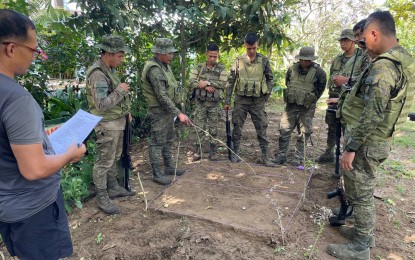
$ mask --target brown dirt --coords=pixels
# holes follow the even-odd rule
[[[69,217],[74,246],[74,255],[68,259],[334,259],[325,252],[326,245],[330,243],[340,243],[348,241],[327,223],[324,208],[338,207],[337,199],[327,200],[326,193],[336,188],[337,182],[329,177],[335,171],[332,165],[316,165],[303,171],[289,165],[280,167],[270,168],[254,163],[260,154],[255,132],[252,122],[248,116],[243,135],[242,157],[247,163],[232,164],[227,159],[227,151],[221,147],[221,161],[214,163],[204,159],[196,163],[190,162],[195,135],[191,129],[188,140],[182,142],[180,147],[179,166],[189,170],[168,188],[155,184],[151,179],[151,171],[147,156],[147,144],[144,140],[135,146],[133,157],[135,168],[132,178],[132,185],[139,194],[131,198],[114,200],[122,211],[119,215],[109,216],[98,210],[93,199],[85,203],[83,210],[75,210]],[[415,211],[413,200],[415,179],[406,179],[400,183],[407,192],[398,197],[392,176],[380,176],[381,184],[377,189],[386,198],[394,198],[395,206],[377,199],[376,246],[371,252],[371,259],[400,259],[398,258],[387,258],[392,252],[404,259],[415,259],[415,243],[404,243],[404,237],[415,234],[414,215],[405,213]],[[314,147],[308,146],[309,158],[317,157],[325,147],[325,127],[322,109],[316,114],[313,138]],[[274,153],[278,138],[278,123],[281,113],[274,107],[269,107],[268,114],[270,119],[269,128],[270,148]],[[413,159],[409,160],[413,149],[399,150],[391,154],[390,159],[408,159],[407,169],[414,169]],[[139,171],[149,205],[147,212],[137,177]],[[225,138],[224,121],[221,125],[221,140]],[[103,241],[96,242],[100,233]],[[315,224],[320,220],[324,225]],[[315,251],[310,250],[315,244]]]

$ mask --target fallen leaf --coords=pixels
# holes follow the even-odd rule
[[[404,258],[396,254],[392,253],[391,253],[387,256],[387,260],[404,260]]]
[[[405,236],[404,240],[406,244],[407,243],[412,243],[410,242],[415,243],[415,234],[410,235],[412,236]]]

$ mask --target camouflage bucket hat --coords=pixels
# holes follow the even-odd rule
[[[178,50],[173,47],[173,42],[171,39],[165,38],[157,38],[155,42],[155,44],[151,49],[152,52],[154,53],[165,54],[177,52]]]
[[[120,51],[122,51],[126,53],[130,51],[129,47],[125,45],[125,43],[122,37],[117,35],[105,35],[103,36],[102,37],[102,43],[97,45],[96,47],[107,52],[112,53],[116,53]]]
[[[309,60],[313,61],[317,59],[318,57],[314,55],[315,52],[314,47],[310,47],[306,46],[301,48],[299,54],[295,56],[296,59],[303,60]]]
[[[339,41],[342,39],[348,39],[354,41],[355,41],[355,37],[352,29],[345,29],[341,31],[341,34],[339,38],[336,39]]]

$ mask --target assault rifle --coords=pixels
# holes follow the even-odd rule
[[[120,181],[122,185],[122,182],[124,187],[127,191],[131,191],[131,188],[129,180],[130,172],[133,168],[132,162],[131,159],[131,148],[133,132],[131,124],[129,120],[129,115],[126,115],[126,125],[124,131],[123,142],[123,146],[121,158],[121,162],[122,166],[124,169],[124,174],[123,179],[122,177]]]
[[[224,110],[226,111],[226,143],[228,151],[228,158],[231,162],[232,158],[232,150],[231,152],[232,146],[231,129],[228,113],[228,110]]]
[[[335,172],[333,176],[334,178],[339,179],[339,183],[337,188],[333,191],[327,193],[327,198],[330,199],[338,196],[340,203],[340,209],[337,215],[335,215],[329,218],[329,221],[332,226],[340,226],[345,224],[345,219],[351,215],[352,211],[348,212],[349,204],[346,198],[342,180],[340,172],[340,154],[341,156],[340,148],[340,144],[341,134],[342,128],[341,123],[339,118],[336,118],[336,151]],[[326,111],[329,113],[336,113],[336,109],[328,108]]]

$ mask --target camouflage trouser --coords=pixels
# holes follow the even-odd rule
[[[220,107],[218,101],[206,101],[196,100],[194,109],[194,123],[199,127],[203,129],[208,132],[213,138],[210,137],[204,132],[198,129],[198,135],[200,139],[200,144],[205,144],[209,143],[215,146],[216,142],[212,139],[217,138],[218,132],[218,124],[220,112]],[[199,146],[199,139],[198,142],[194,145]]]
[[[280,133],[279,142],[279,155],[285,157],[287,156],[288,149],[292,132],[298,125],[300,129],[301,133],[297,138],[295,156],[297,158],[303,158],[304,154],[304,144],[307,144],[312,132],[312,122],[316,108],[316,104],[312,104],[309,108],[295,104],[288,103],[285,108],[285,110],[281,119],[279,129]]]
[[[362,145],[356,152],[354,160],[352,164],[353,170],[344,172],[343,174],[345,191],[348,199],[353,208],[355,219],[356,234],[362,236],[372,236],[375,223],[375,204],[373,195],[376,182],[376,169],[387,157],[391,146],[383,141],[374,143]]]
[[[173,143],[174,137],[174,124],[173,120],[175,116],[174,114],[167,113],[159,107],[154,108],[149,108],[150,126],[151,124],[150,137],[151,137],[149,151],[149,159],[151,164],[158,166],[160,163],[160,158],[163,156],[165,163],[171,161],[171,148]]]
[[[336,143],[336,123],[337,125],[336,113],[334,113],[326,112],[325,121],[328,126],[327,139],[327,146],[326,150],[329,151],[329,149],[332,153]]]
[[[107,179],[112,178],[116,178],[118,173],[118,162],[120,158],[122,153],[123,138],[124,130],[108,130],[103,128],[102,126],[98,125],[95,129],[96,134],[97,138],[96,145],[97,143],[97,153],[95,163],[93,169],[93,181],[97,189],[107,189]]]
[[[265,111],[265,105],[266,101],[264,96],[258,97],[247,97],[236,95],[234,109],[232,113],[232,124],[233,122],[232,140],[234,147],[240,147],[240,143],[242,136],[242,130],[248,113],[250,114],[253,123],[255,127],[260,147],[262,151],[268,150],[267,129],[268,125],[268,119],[267,114]]]

